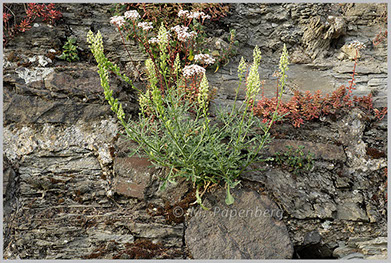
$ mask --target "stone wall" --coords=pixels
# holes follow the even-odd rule
[[[148,160],[127,156],[134,145],[120,135],[121,128],[104,99],[95,63],[86,43],[86,32],[100,30],[103,35],[108,57],[119,64],[128,73],[140,69],[145,58],[134,43],[128,43],[131,59],[126,53],[116,32],[109,23],[111,4],[56,4],[64,17],[55,27],[37,23],[27,32],[18,36],[4,50],[4,133],[4,256],[9,259],[152,258],[200,258],[200,251],[209,258],[224,257],[237,258],[383,258],[386,254],[387,219],[386,214],[386,183],[387,121],[375,122],[358,109],[343,115],[305,124],[298,129],[284,123],[273,130],[274,140],[268,150],[272,156],[287,145],[297,146],[302,145],[315,155],[315,167],[309,172],[298,176],[272,164],[260,164],[256,172],[244,174],[241,187],[236,190],[237,210],[253,205],[282,211],[282,217],[242,224],[239,217],[226,219],[220,212],[221,223],[217,225],[214,217],[209,218],[192,205],[195,196],[190,183],[180,182],[163,192],[159,191],[161,169],[152,169]],[[387,73],[386,42],[374,47],[371,40],[385,27],[379,21],[385,5],[376,4],[231,4],[229,16],[208,25],[212,43],[226,39],[231,28],[236,29],[239,44],[238,55],[216,73],[208,71],[208,80],[217,91],[214,106],[231,104],[237,82],[236,69],[240,56],[250,59],[253,47],[258,44],[264,57],[260,72],[265,84],[265,95],[274,95],[275,80],[272,75],[278,66],[278,60],[283,43],[287,44],[291,59],[288,87],[327,93],[348,82],[354,64],[346,44],[358,39],[368,47],[360,53],[357,71],[355,95],[366,95],[372,91],[376,107],[386,106]],[[136,95],[126,84],[113,78],[112,88],[129,115],[137,111]],[[68,36],[76,36],[81,62],[69,63],[56,59]],[[218,189],[206,194],[207,203],[225,209],[216,199]],[[262,240],[284,240],[275,252],[265,253],[275,246]],[[256,224],[262,224],[264,229],[275,229],[271,232],[259,231]],[[237,243],[244,244],[257,243],[256,247],[239,247]],[[215,246],[220,255],[212,252],[207,246]],[[202,235],[212,230],[216,230],[206,238]],[[199,239],[208,241],[200,247]]]

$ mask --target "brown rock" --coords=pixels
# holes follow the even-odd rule
[[[114,191],[119,194],[140,199],[144,199],[145,197],[146,191],[151,182],[152,175],[156,172],[156,169],[152,167],[152,163],[145,158],[133,157],[127,157],[123,158],[116,158],[114,161],[114,169],[116,176],[113,182]]]

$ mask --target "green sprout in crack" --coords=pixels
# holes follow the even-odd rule
[[[75,44],[77,39],[70,37],[67,41],[63,47],[63,52],[59,58],[63,60],[67,60],[69,62],[79,61],[80,59],[78,55],[77,47]]]

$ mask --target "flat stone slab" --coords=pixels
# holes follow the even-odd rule
[[[123,158],[114,158],[114,169],[116,176],[113,181],[113,188],[116,193],[130,197],[141,199],[144,199],[146,192],[147,188],[150,184],[152,175],[155,171],[152,165],[146,158],[132,157],[127,157]]]
[[[187,228],[185,234],[185,241],[191,255],[194,259],[283,259],[292,258],[293,252],[293,247],[285,225],[282,220],[282,212],[273,201],[266,196],[249,189],[237,189],[231,190],[231,194],[234,196],[235,200],[234,204],[229,206],[225,204],[225,189],[219,189],[212,193],[208,193],[204,201],[204,205],[211,209],[207,211],[197,208],[187,224]]]
[[[291,140],[277,139],[272,141],[268,147],[268,152],[273,155],[277,152],[285,152],[288,150],[287,147],[288,146],[292,147],[295,151],[299,146],[304,146],[303,150],[306,154],[309,150],[309,152],[313,154],[315,159],[320,159],[332,161],[342,161],[342,162],[346,160],[346,156],[342,146],[333,145],[333,144],[318,143],[303,141]]]

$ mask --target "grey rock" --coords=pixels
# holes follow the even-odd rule
[[[340,259],[387,259],[387,238],[385,237],[370,238],[366,237],[359,237],[357,238],[351,237],[347,243],[348,244],[342,244],[334,250],[333,255],[334,256]]]
[[[377,237],[377,238],[365,241],[359,242],[356,243],[356,246],[366,255],[372,255],[383,254],[385,251],[387,254],[387,246],[388,240],[387,242],[387,237]]]
[[[107,56],[131,77],[137,77],[137,70],[141,71],[146,58],[132,39],[128,43],[129,57],[115,28],[109,23],[113,4],[56,4],[63,14],[62,20],[53,27],[39,21],[30,30],[20,34],[4,48],[4,154],[9,163],[4,166],[5,207],[4,222],[5,256],[9,258],[38,259],[79,259],[105,247],[112,237],[119,245],[99,257],[109,259],[133,239],[143,238],[162,243],[172,251],[182,248],[183,225],[167,225],[163,209],[161,216],[147,213],[144,198],[131,198],[125,195],[112,195],[115,179],[128,180],[127,171],[123,171],[124,177],[113,177],[113,158],[125,158],[134,144],[117,140],[118,124],[104,99],[94,61],[86,42],[86,34],[89,30],[102,32]],[[284,219],[295,247],[302,247],[307,234],[318,231],[326,247],[334,248],[337,241],[348,240],[350,236],[362,239],[350,239],[346,256],[357,251],[366,258],[386,259],[385,244],[363,244],[361,249],[357,243],[371,240],[387,230],[384,178],[380,174],[387,163],[385,158],[373,159],[366,156],[366,149],[371,146],[386,152],[387,118],[377,123],[370,123],[362,112],[352,111],[334,121],[329,117],[296,129],[282,125],[278,125],[284,140],[308,142],[308,146],[316,155],[316,169],[303,176],[295,176],[262,164],[266,171],[243,175],[243,183],[253,188],[262,187],[283,209],[289,219]],[[253,46],[258,45],[262,51],[262,64],[259,71],[264,84],[264,96],[274,96],[276,79],[271,76],[278,67],[280,52],[285,42],[293,63],[288,71],[288,88],[294,85],[299,89],[329,93],[342,84],[347,85],[353,68],[353,61],[337,59],[338,47],[357,39],[371,47],[371,41],[380,30],[387,28],[376,22],[386,7],[382,4],[275,4],[251,3],[230,5],[230,14],[216,23],[210,22],[212,29],[208,33],[213,49],[226,46],[227,27],[237,29],[238,55],[216,73],[208,71],[210,86],[218,91],[212,107],[232,105],[237,80],[236,75],[240,55],[251,63]],[[373,92],[375,107],[387,107],[387,45],[383,43],[375,47],[363,49],[357,67],[356,89],[353,95],[366,95]],[[150,183],[138,181],[142,187],[138,194],[161,206],[165,201],[174,206],[192,187],[186,182],[171,186],[164,192],[156,192],[160,183],[154,174]],[[110,85],[130,116],[137,108],[134,92],[125,84],[113,78]],[[76,36],[81,62],[73,63],[58,60],[53,54],[61,53],[66,36]],[[351,219],[338,219],[342,209],[348,211],[344,216]],[[244,99],[245,88],[241,87],[239,99]],[[354,193],[355,188],[362,191],[359,196]],[[169,251],[155,257],[171,255]],[[332,223],[323,225],[326,218]],[[289,99],[291,95],[286,94],[283,99]]]
[[[283,152],[287,151],[287,145],[297,150],[299,146],[304,146],[303,151],[305,154],[309,152],[314,154],[314,158],[319,159],[341,161],[345,161],[346,157],[343,149],[341,146],[331,145],[333,144],[314,143],[305,141],[291,140],[273,140],[268,147],[268,152],[273,155],[277,152]]]
[[[366,213],[357,203],[351,202],[345,202],[337,205],[337,218],[339,219],[357,221],[369,221],[369,219]]]
[[[368,85],[371,86],[375,86],[386,85],[387,83],[387,78],[377,79],[378,78],[374,79],[370,79],[368,82]]]
[[[354,253],[347,255],[339,259],[344,260],[360,259],[364,259],[365,258],[363,254],[359,253]]]
[[[339,188],[346,188],[350,186],[351,179],[347,177],[337,177],[336,182],[336,187]]]
[[[298,219],[321,218],[325,219],[329,218],[333,218],[337,208],[336,204],[332,197],[335,193],[332,179],[326,174],[313,173],[306,176],[294,176],[288,172],[277,169],[266,169],[265,171],[259,170],[242,176],[246,179],[263,183],[276,199],[283,208],[293,217]],[[324,189],[324,191],[318,191],[313,189]],[[265,169],[265,167],[260,167],[260,169]]]
[[[379,222],[377,221],[381,220],[381,216],[379,212],[378,212],[376,207],[374,207],[374,205],[370,203],[367,203],[366,208],[366,212],[370,222],[372,223]]]
[[[208,194],[204,202],[205,206],[212,209],[207,211],[199,209],[193,217],[188,221],[185,236],[185,240],[190,252],[194,259],[284,259],[292,257],[293,247],[284,224],[278,216],[278,211],[282,212],[278,208],[270,199],[251,190],[239,189],[232,190],[232,193],[235,198],[235,203],[231,206],[226,205],[224,199],[225,195],[225,191],[221,189],[212,194]]]
[[[346,244],[344,241],[340,241],[342,242],[339,242],[339,246],[338,247],[334,249],[333,253],[333,257],[338,258],[343,258],[350,255],[355,254],[357,250],[354,248],[350,246],[346,246]],[[362,257],[364,256],[362,255],[361,255]]]
[[[44,84],[46,89],[50,90],[53,94],[60,93],[65,94],[69,96],[82,98],[86,98],[89,100],[96,100],[100,98],[102,93],[103,89],[100,85],[100,79],[98,73],[94,70],[81,70],[77,71],[71,70],[60,72],[55,72],[47,76],[44,80]],[[118,92],[118,86],[111,84],[111,88],[116,92]]]
[[[304,238],[303,244],[304,246],[309,245],[317,244],[321,242],[321,236],[318,231],[314,231],[307,233]]]
[[[67,100],[49,101],[33,96],[27,96],[15,94],[10,101],[5,101],[4,106],[4,115],[7,122],[34,123],[48,123],[71,124],[81,120],[86,121],[93,120],[97,120],[104,116],[111,115],[110,107],[106,105],[95,104],[73,103]]]

